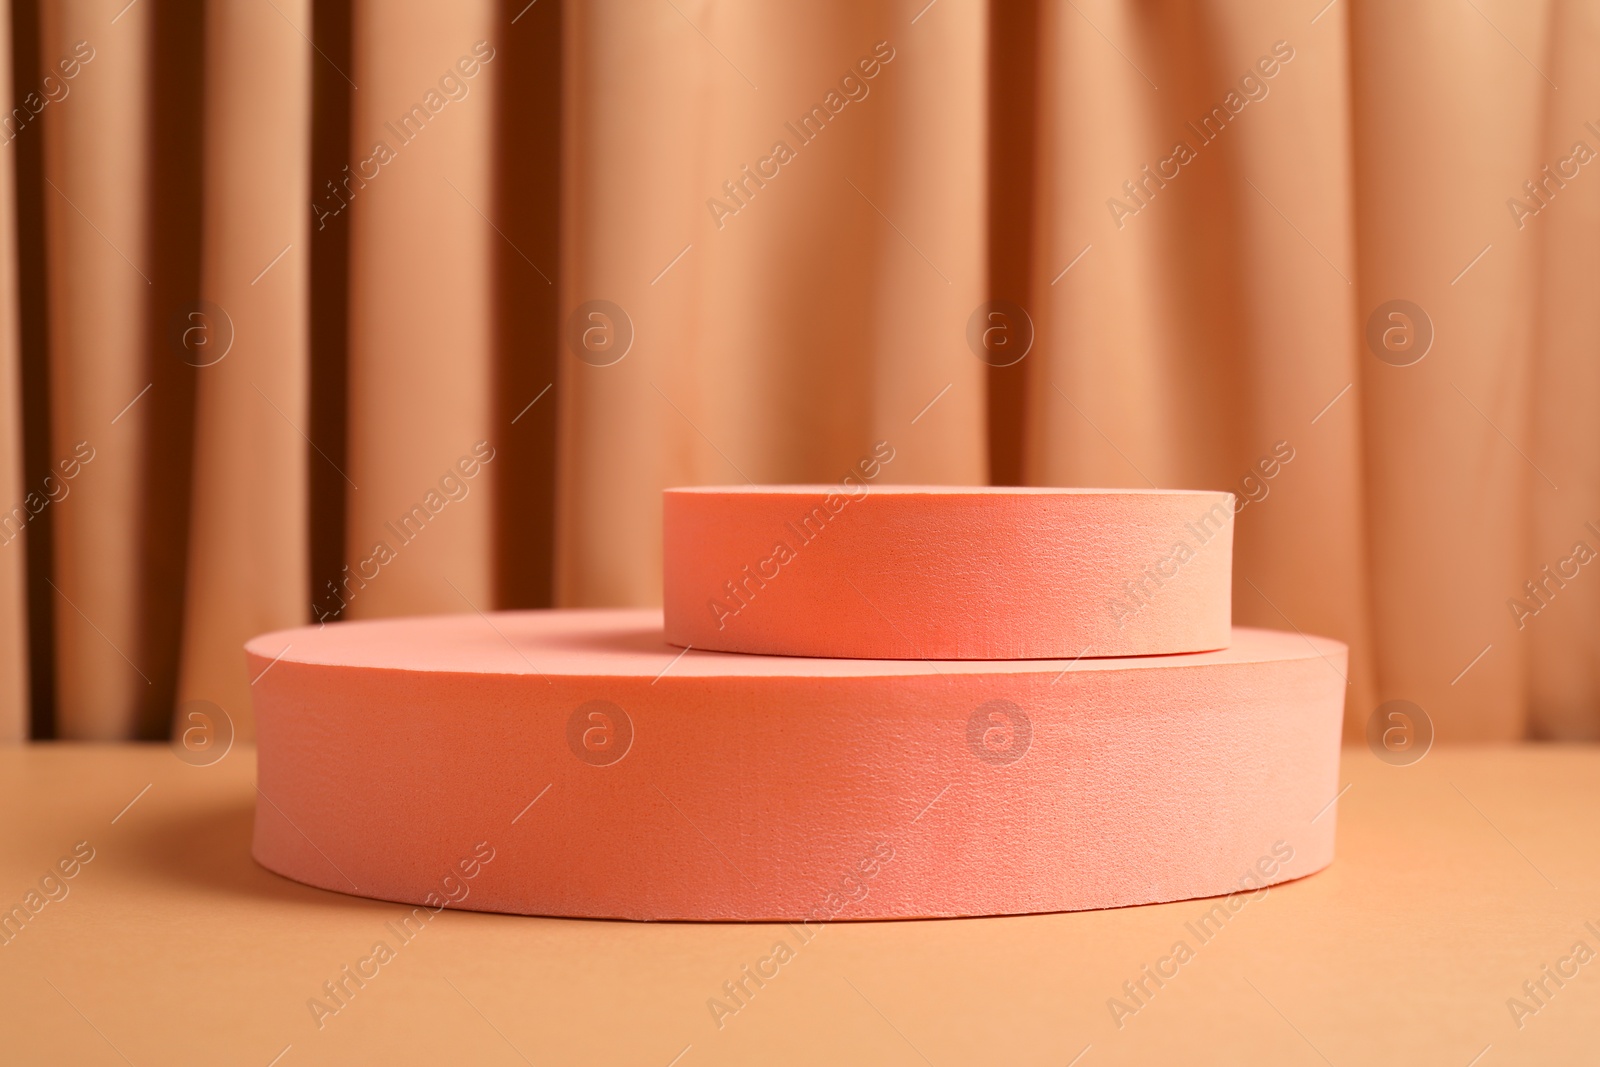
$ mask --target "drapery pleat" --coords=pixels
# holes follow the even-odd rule
[[[1532,528],[1521,581],[1543,580],[1541,569],[1571,557],[1576,540],[1600,549],[1600,430],[1600,303],[1595,292],[1600,270],[1600,182],[1576,181],[1546,188],[1557,196],[1514,237],[1534,244],[1530,403],[1525,447],[1558,487],[1556,491],[1525,467],[1521,473],[1532,489]],[[1600,738],[1600,592],[1599,583],[1574,582],[1549,587],[1551,610],[1524,620],[1525,628],[1514,632],[1507,616],[1506,639],[1526,642],[1530,727],[1536,737]],[[1600,65],[1595,64],[1593,46],[1600,37],[1600,14],[1591,5],[1560,3],[1551,8],[1547,33],[1547,73],[1560,90],[1551,93],[1542,81],[1535,86],[1544,98],[1544,119],[1538,139],[1538,168],[1571,159],[1577,142],[1600,152],[1600,117],[1589,103],[1600,97]],[[1509,220],[1500,229],[1511,239]]]
[[[1465,18],[1442,6],[1374,5],[1354,9],[1353,118],[1363,137],[1354,154],[1362,308],[1401,298],[1425,308],[1435,332],[1434,350],[1421,363],[1401,368],[1366,360],[1363,375],[1374,634],[1382,689],[1449,712],[1449,721],[1461,735],[1484,739],[1521,735],[1526,717],[1527,645],[1509,623],[1506,603],[1529,577],[1529,509],[1535,498],[1558,490],[1539,473],[1529,453],[1532,300],[1538,256],[1535,235],[1512,224],[1505,204],[1540,165],[1542,110],[1554,89],[1533,66],[1547,38],[1546,5],[1502,5]]]
[[[342,175],[333,177],[349,207],[327,223],[350,225],[349,394],[346,567],[332,590],[319,590],[318,612],[347,604],[351,618],[403,613],[487,610],[494,606],[491,532],[495,496],[492,466],[505,427],[491,424],[492,342],[491,266],[492,262],[491,144],[498,75],[492,6],[484,0],[430,6],[363,0],[355,4],[351,146],[356,180],[346,187]]]
[[[252,733],[239,643],[253,631],[343,617],[659,601],[661,488],[676,484],[838,480],[885,441],[884,481],[1219,488],[1237,493],[1235,620],[1349,641],[1348,734],[1390,698],[1422,705],[1444,741],[1600,736],[1600,484],[1597,276],[1600,199],[1593,8],[1560,0],[1472,5],[1019,3],[907,0],[814,4],[308,1],[267,5],[20,4],[8,52],[18,100],[82,40],[94,57],[13,139],[0,172],[0,251],[0,507],[52,482],[67,490],[0,550],[0,736],[39,735],[118,737],[152,733],[178,700],[213,700]],[[184,207],[175,42],[202,23],[204,76],[194,124],[193,208]],[[204,365],[221,331],[233,339],[224,359]]]
[[[0,513],[0,743],[19,741],[28,736],[29,706],[25,532],[29,511],[24,491],[22,426],[17,414],[22,410],[18,285],[15,152],[7,151],[0,159],[0,503],[7,510]],[[0,86],[13,84],[10,4],[0,0]],[[9,125],[4,133],[9,143],[18,131]]]
[[[196,367],[192,494],[206,506],[191,508],[179,698],[206,701],[247,719],[249,683],[239,666],[241,642],[262,631],[297,625],[306,620],[308,490],[306,433],[308,423],[309,167],[309,3],[245,4],[216,0],[206,6],[205,22],[204,207],[200,256],[201,300],[181,312],[178,352]]]
[[[82,65],[68,96],[45,107],[39,129],[24,132],[44,137],[43,191],[49,302],[50,468],[65,494],[52,503],[54,574],[43,576],[55,596],[56,720],[60,737],[103,740],[130,736],[137,731],[154,681],[141,628],[141,598],[176,596],[177,590],[145,587],[142,557],[152,385],[147,359],[151,242],[148,206],[152,9],[138,4],[117,14],[114,5],[42,4],[41,69],[50,70],[64,60]]]

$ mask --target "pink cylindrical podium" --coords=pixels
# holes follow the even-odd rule
[[[870,485],[858,482],[847,485],[709,487],[666,490],[664,497],[664,610],[666,639],[683,647],[773,655],[894,659],[999,659],[1126,656],[1196,652],[1225,647],[1231,624],[1232,495],[1221,491],[1115,490]]]
[[[1237,893],[1318,871],[1332,859],[1346,648],[1328,639],[1236,628],[1225,651],[1123,659],[944,661],[785,658],[687,651],[665,643],[655,610],[511,612],[349,623],[263,634],[247,644],[258,725],[259,786],[253,853],[265,867],[314,886],[389,900],[538,915],[639,919],[819,921],[1052,912]]]

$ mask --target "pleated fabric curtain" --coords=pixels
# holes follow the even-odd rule
[[[835,480],[884,441],[893,482],[1220,488],[1239,494],[1233,610],[1238,623],[1332,635],[1352,644],[1346,732],[1358,738],[1379,702],[1406,698],[1428,711],[1443,742],[1600,734],[1600,456],[1597,268],[1600,114],[1589,114],[1597,12],[1576,3],[992,3],[963,0],[745,4],[724,0],[406,3],[226,0],[200,5],[12,0],[3,24],[14,101],[0,177],[0,549],[0,736],[102,739],[163,736],[178,705],[206,699],[253,733],[240,643],[259,631],[339,618],[660,601],[660,488],[676,484]]]

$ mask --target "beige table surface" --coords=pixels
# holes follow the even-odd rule
[[[305,887],[262,870],[249,857],[255,753],[241,746],[213,767],[187,766],[162,747],[0,747],[0,908],[9,910],[82,840],[95,855],[0,951],[0,1064],[549,1064],[1044,1064],[1185,1063],[1316,1064],[1600,1064],[1600,957],[1586,963],[1519,1020],[1507,1006],[1548,964],[1556,968],[1580,940],[1600,954],[1600,749],[1567,747],[1437,749],[1413,767],[1388,767],[1360,748],[1345,751],[1336,864],[1246,905],[1204,944],[1189,929],[1211,904],[1198,901],[1097,912],[996,919],[831,924],[805,943],[785,926],[555,921],[444,910],[407,944],[387,927],[408,909]],[[306,1002],[381,940],[396,947],[392,960],[320,1025]],[[795,954],[719,1028],[706,1002],[782,939]],[[1118,1028],[1107,1002],[1182,939],[1194,955]]]

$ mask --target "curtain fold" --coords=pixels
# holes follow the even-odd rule
[[[1418,363],[1395,367],[1370,357],[1362,363],[1371,592],[1381,697],[1400,696],[1447,712],[1455,734],[1480,740],[1520,736],[1527,720],[1527,643],[1518,639],[1506,606],[1527,577],[1529,509],[1542,494],[1558,492],[1529,453],[1531,320],[1537,240],[1511,223],[1506,204],[1537,171],[1543,108],[1555,88],[1536,67],[1546,34],[1547,4],[1499,4],[1463,14],[1447,7],[1372,4],[1353,8],[1353,122],[1361,134],[1354,155],[1362,309],[1404,299],[1419,307],[1418,329],[1431,322],[1433,349]]]
[[[81,65],[67,96],[45,107],[38,133],[44,138],[43,193],[49,300],[50,464],[65,493],[52,504],[54,574],[44,577],[54,596],[57,733],[66,739],[107,740],[134,735],[146,713],[155,668],[145,656],[147,631],[142,628],[144,502],[147,498],[152,377],[147,358],[151,245],[148,184],[153,11],[140,4],[116,14],[114,5],[42,4],[40,70],[49,71],[64,61]],[[148,595],[171,598],[175,590],[159,589]]]
[[[205,506],[190,507],[186,590],[179,700],[207,700],[248,724],[249,682],[241,668],[240,645],[256,633],[308,622],[308,493],[306,431],[308,427],[309,159],[310,57],[303,35],[310,31],[310,4],[305,0],[262,5],[215,0],[205,10],[204,202],[200,254],[200,299],[178,310],[176,357],[196,368],[192,495]]]
[[[487,610],[494,606],[491,537],[495,482],[484,474],[507,427],[491,424],[492,343],[491,241],[499,240],[490,217],[493,123],[499,74],[491,5],[485,0],[426,6],[360,0],[354,5],[351,146],[353,180],[330,176],[346,206],[330,223],[350,226],[349,383],[345,568],[332,589],[319,590],[318,612],[345,607],[355,619],[406,613]]]
[[[29,653],[27,629],[27,593],[26,528],[31,512],[24,488],[22,424],[18,414],[22,411],[16,201],[15,137],[22,131],[14,115],[3,125],[6,149],[0,160],[0,509],[0,581],[0,743],[20,741],[28,736],[29,712]],[[0,85],[13,85],[10,3],[0,0]]]
[[[1600,734],[1600,483],[1597,245],[1600,217],[1593,6],[1560,0],[1452,5],[1034,2],[892,0],[846,3],[277,0],[272,4],[25,3],[5,52],[18,102],[65,59],[77,73],[14,133],[0,179],[0,507],[54,479],[56,498],[0,547],[0,738],[25,735],[29,702],[51,708],[58,737],[122,738],[156,731],[180,700],[211,700],[253,733],[239,644],[254,632],[300,623],[412,613],[659,602],[661,488],[677,484],[839,480],[885,443],[885,482],[1226,488],[1236,494],[1235,621],[1349,641],[1347,735],[1358,738],[1378,703],[1405,698],[1427,711],[1442,742]],[[203,25],[203,81],[192,131],[170,68],[185,26]],[[195,149],[193,224],[181,202],[185,132]],[[39,331],[20,294],[43,276]],[[42,216],[42,249],[20,238]]]
[[[1600,12],[1588,4],[1561,1],[1551,8],[1543,46],[1535,52],[1559,91],[1544,91],[1544,120],[1539,134],[1538,177],[1530,170],[1523,180],[1542,181],[1547,164],[1561,181],[1540,187],[1549,204],[1534,215],[1509,210],[1501,230],[1520,239],[1535,244],[1531,382],[1526,449],[1560,489],[1552,492],[1541,476],[1531,480],[1533,525],[1519,580],[1544,582],[1543,567],[1559,570],[1580,542],[1600,552],[1600,421],[1593,416],[1600,407],[1600,307],[1594,292],[1600,272],[1600,183],[1580,165],[1576,181],[1561,177],[1584,152],[1600,153],[1600,113],[1588,103],[1600,97],[1600,67],[1594,62],[1593,43],[1600,39]],[[1600,739],[1600,588],[1594,583],[1563,579],[1540,586],[1549,611],[1531,598],[1520,598],[1525,611],[1508,611],[1503,633],[1527,644],[1529,727],[1535,737]],[[1527,209],[1540,206],[1525,193],[1516,199]]]

